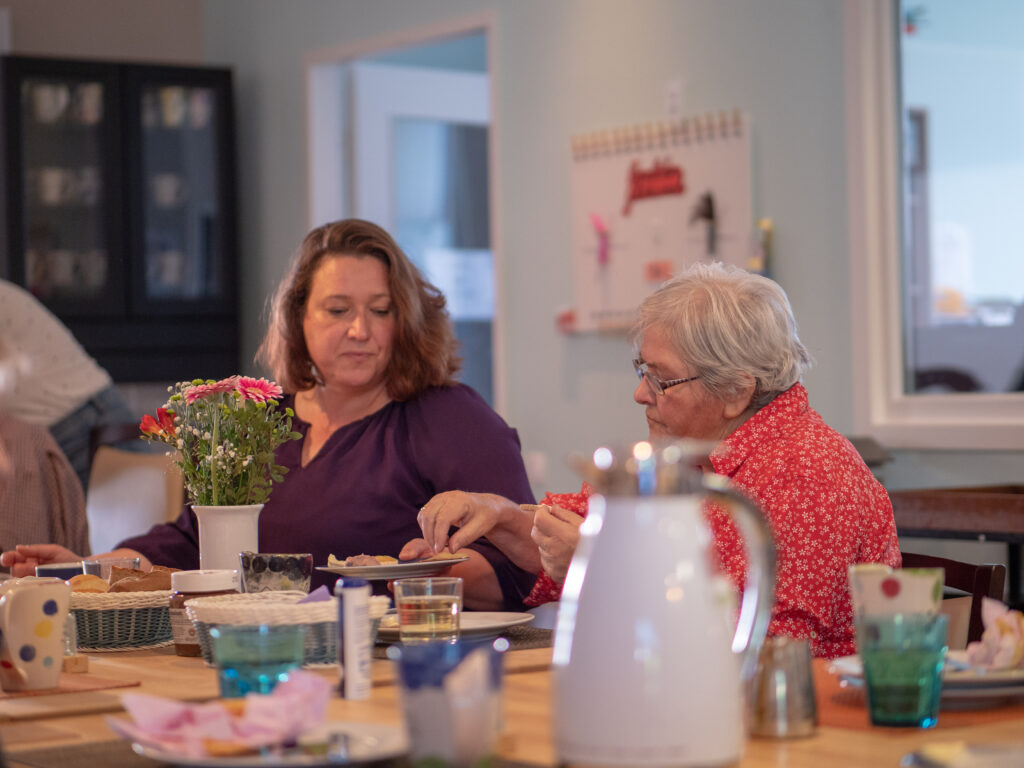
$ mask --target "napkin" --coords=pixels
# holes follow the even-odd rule
[[[982,620],[985,628],[981,640],[970,643],[967,649],[968,662],[973,666],[996,670],[1022,668],[1024,660],[1024,615],[1019,611],[1010,609],[999,601],[985,597],[982,604]]]
[[[314,590],[304,597],[297,601],[298,604],[321,602],[329,601],[331,598],[331,594],[326,586],[321,585],[321,586]]]
[[[295,670],[268,695],[250,694],[243,700],[216,701],[198,704],[166,699],[145,694],[131,693],[122,695],[122,703],[131,720],[111,717],[106,718],[109,728],[122,737],[177,756],[192,758],[241,754],[294,743],[303,732],[323,722],[333,685],[315,673]]]

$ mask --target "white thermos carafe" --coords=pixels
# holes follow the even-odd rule
[[[648,768],[727,765],[740,759],[745,741],[743,684],[753,673],[769,620],[774,588],[775,553],[770,531],[759,508],[729,487],[724,477],[702,473],[697,466],[708,455],[709,445],[685,441],[658,446],[640,442],[619,454],[601,447],[579,468],[595,489],[563,590],[556,626],[554,654],[554,701],[556,750],[561,765]],[[714,575],[710,562],[711,534],[703,519],[703,504],[710,499],[731,513],[747,545],[746,585],[738,606],[724,578]]]

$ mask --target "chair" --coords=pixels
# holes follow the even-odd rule
[[[125,538],[145,532],[153,525],[175,519],[182,511],[184,500],[184,486],[180,468],[162,451],[158,453],[122,450],[105,442],[115,443],[137,438],[140,432],[137,425],[110,425],[104,425],[93,430],[91,445],[94,449],[86,501],[86,514],[88,519],[90,548],[93,553],[107,552]]]
[[[957,603],[966,607],[969,602],[969,618],[967,622],[966,642],[979,641],[984,629],[981,612],[983,598],[988,597],[1002,601],[1007,567],[1002,564],[972,564],[945,558],[907,552],[902,552],[903,568],[943,568],[945,572],[945,587],[967,593],[970,597],[952,597],[944,600],[943,612],[950,615],[950,647],[956,647],[962,643],[954,642],[955,634],[963,635],[962,627],[956,634],[953,628],[960,613],[961,624],[963,611]]]

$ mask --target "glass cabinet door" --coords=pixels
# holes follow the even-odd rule
[[[120,267],[120,246],[110,228],[111,207],[117,205],[111,188],[118,160],[109,156],[116,129],[111,118],[115,86],[110,76],[66,75],[55,72],[22,71],[18,84],[19,104],[14,128],[19,144],[12,160],[14,197],[20,204],[13,259],[25,287],[55,310],[71,315],[105,314],[123,311],[123,271]]]
[[[142,257],[134,276],[133,304],[139,311],[188,313],[223,310],[233,295],[233,277],[229,257],[229,232],[225,178],[229,173],[226,125],[230,119],[230,106],[225,85],[200,76],[165,74],[148,78],[144,74],[132,91],[137,120],[139,161],[132,200],[139,210],[131,219],[139,224],[136,244]]]

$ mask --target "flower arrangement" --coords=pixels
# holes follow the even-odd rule
[[[163,407],[157,409],[156,417],[146,414],[139,425],[145,439],[166,443],[177,450],[176,462],[183,472],[187,494],[192,504],[206,506],[264,504],[269,496],[273,482],[280,482],[287,469],[274,463],[274,450],[284,442],[301,438],[301,434],[291,430],[292,408],[278,409],[281,387],[272,381],[241,376],[233,376],[219,381],[197,379],[190,382],[181,382],[170,388],[171,395]]]

